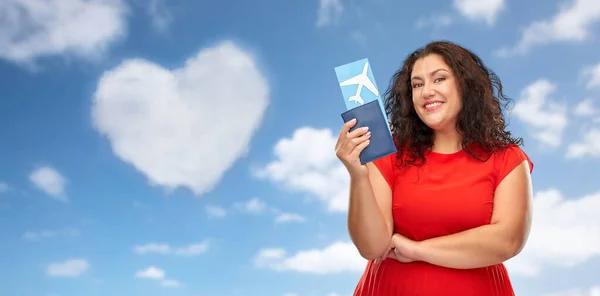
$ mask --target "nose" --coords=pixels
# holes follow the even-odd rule
[[[424,99],[428,99],[433,96],[435,92],[432,86],[428,83],[424,83],[423,88],[422,86],[423,92],[422,90],[422,95]]]

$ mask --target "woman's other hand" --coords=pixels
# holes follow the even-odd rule
[[[418,261],[409,255],[411,249],[415,248],[417,243],[399,234],[395,233],[392,237],[391,243],[388,249],[385,254],[375,260],[376,264],[388,258],[391,258],[403,263],[408,263]]]
[[[398,260],[405,263],[410,262],[419,261],[416,255],[419,244],[418,242],[407,238],[399,233],[393,233],[391,243],[393,245],[395,256]]]
[[[391,250],[389,255],[387,256],[390,258],[392,258],[398,260],[399,262],[406,263],[414,262],[417,261],[401,253],[398,249],[394,248],[395,249]]]

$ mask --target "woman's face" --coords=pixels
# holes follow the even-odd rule
[[[420,119],[428,126],[434,130],[439,131],[449,131],[456,128],[457,118],[462,106],[462,102],[455,77],[452,72],[450,67],[446,64],[441,56],[436,54],[430,54],[416,61],[411,74],[411,80],[413,105]]]

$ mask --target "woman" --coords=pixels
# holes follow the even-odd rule
[[[370,132],[364,127],[348,132],[356,121],[349,121],[341,130],[336,147],[336,154],[348,171],[351,179],[348,224],[350,237],[362,256],[370,261],[354,292],[355,296],[422,295],[477,295],[494,296],[515,295],[503,262],[519,253],[527,240],[531,221],[532,188],[530,174],[534,165],[519,147],[523,139],[513,138],[507,130],[500,101],[510,101],[502,94],[502,85],[494,73],[485,67],[479,58],[468,50],[449,42],[433,42],[409,55],[403,66],[396,74],[386,95],[385,104],[398,152],[362,166],[358,156],[369,143]]]

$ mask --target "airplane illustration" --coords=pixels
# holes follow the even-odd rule
[[[366,61],[362,72],[358,75],[348,79],[340,83],[340,86],[346,86],[358,84],[358,87],[355,95],[350,97],[347,101],[355,102],[361,105],[365,104],[364,103],[364,99],[360,96],[363,85],[370,91],[377,96],[379,95],[378,90],[370,80],[367,75],[368,67],[368,61]]]

